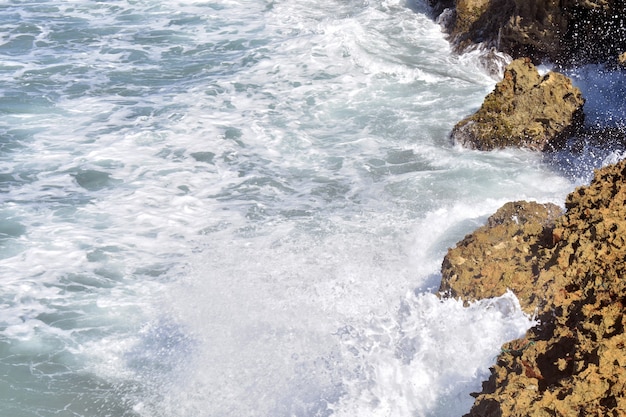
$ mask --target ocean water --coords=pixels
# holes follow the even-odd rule
[[[567,193],[589,177],[529,151],[509,150],[485,153],[460,149],[447,136],[454,123],[477,108],[496,82],[481,65],[479,53],[455,56],[423,3],[400,0],[175,0],[3,0],[0,5],[0,416],[22,417],[460,416],[472,406],[471,392],[479,390],[503,342],[521,336],[534,320],[522,314],[512,293],[464,307],[461,302],[436,298],[441,261],[447,250],[508,200],[525,199],[562,204]],[[617,156],[603,154],[599,164]]]

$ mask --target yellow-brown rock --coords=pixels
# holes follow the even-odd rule
[[[472,300],[500,296],[510,289],[518,296],[521,305],[527,312],[531,312],[540,305],[540,301],[534,288],[538,284],[535,272],[540,266],[538,263],[542,260],[536,253],[539,248],[552,245],[552,229],[555,219],[563,213],[560,208],[553,204],[541,204],[534,202],[519,201],[507,203],[487,220],[487,224],[466,237],[454,249],[450,249],[443,262],[440,292],[450,297]]]
[[[521,147],[536,150],[550,149],[573,133],[582,125],[584,116],[582,110],[584,100],[579,89],[573,86],[570,79],[560,73],[550,72],[541,77],[535,66],[527,59],[520,58],[512,62],[506,67],[503,79],[485,99],[480,109],[475,113],[456,124],[451,134],[454,141],[466,147],[481,150],[489,150],[507,147]]]
[[[531,231],[516,235],[517,241],[528,239],[534,242],[527,256],[521,256],[517,245],[510,248],[510,260],[501,254],[499,263],[512,263],[517,273],[513,291],[521,295],[526,311],[537,306],[540,324],[529,331],[524,339],[505,344],[488,381],[483,384],[483,391],[475,395],[476,401],[468,416],[585,416],[589,415],[618,416],[626,415],[626,215],[626,161],[598,170],[589,186],[580,187],[567,197],[566,213],[552,223],[544,213],[527,224],[543,225],[543,232]],[[480,271],[479,281],[495,281],[493,296],[505,287],[501,270],[487,267],[494,260],[486,253],[470,256],[469,246],[484,249],[485,241],[494,246],[511,244],[512,238],[508,233],[498,233],[491,239],[486,235],[476,238],[468,237],[449,253],[444,264],[445,277],[465,275],[462,269],[472,265],[472,271]],[[479,291],[463,288],[457,283],[450,295],[461,296],[468,300],[480,297]],[[466,259],[463,263],[453,263],[458,258]],[[475,233],[489,232],[486,228]]]

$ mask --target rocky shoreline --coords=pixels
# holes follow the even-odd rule
[[[540,324],[529,330],[523,339],[510,342],[504,346],[489,380],[484,383],[468,416],[550,416],[623,415],[626,411],[626,266],[626,160],[597,171],[590,185],[578,188],[567,197],[565,214],[555,205],[524,202],[508,203],[489,219],[487,224],[468,236],[447,254],[443,262],[441,292],[444,296],[461,298],[468,301],[501,295],[509,289],[516,293],[524,310],[537,315]]]
[[[596,170],[591,184],[578,188],[567,197],[564,212],[556,205],[521,201],[508,203],[487,220],[487,224],[466,237],[447,253],[442,266],[441,296],[460,298],[467,302],[501,295],[509,289],[516,294],[524,311],[537,316],[539,324],[528,331],[525,337],[505,345],[480,393],[473,394],[476,400],[468,416],[498,417],[509,416],[547,416],[626,415],[626,164],[626,160]],[[540,76],[534,65],[548,61],[557,68],[569,68],[591,63],[614,69],[626,62],[626,0],[427,0],[457,53],[479,47],[509,54],[513,60],[505,70],[503,78],[476,113],[459,122],[451,133],[452,139],[463,146],[484,151],[511,146],[546,151],[562,148],[569,139],[581,137],[601,143],[608,140],[626,143],[625,120],[610,129],[584,126],[584,98],[565,76],[554,71]]]

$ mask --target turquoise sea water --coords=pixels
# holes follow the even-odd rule
[[[528,199],[561,204],[574,185],[587,180],[533,153],[513,150],[484,153],[462,150],[449,142],[448,133],[455,122],[475,109],[495,82],[480,65],[479,53],[455,56],[421,1],[285,0],[164,1],[154,0],[10,0],[0,3],[0,415],[14,417],[457,416],[467,411],[503,342],[521,335],[531,324],[510,295],[465,307],[453,300],[441,302],[434,296],[444,252],[507,200]]]

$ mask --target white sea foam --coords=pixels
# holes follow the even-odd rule
[[[453,56],[437,25],[400,2],[264,1],[195,2],[124,1],[99,3],[82,1],[49,3],[50,8],[19,3],[0,11],[0,22],[7,35],[2,38],[0,172],[2,202],[0,228],[0,331],[3,366],[24,371],[0,397],[11,416],[94,415],[143,416],[346,415],[353,411],[369,415],[437,415],[463,412],[469,405],[467,393],[476,388],[503,340],[519,335],[529,324],[510,295],[464,308],[457,301],[439,301],[430,293],[437,285],[440,263],[445,251],[507,200],[522,198],[559,202],[571,186],[533,154],[520,151],[485,153],[455,149],[446,136],[455,121],[476,108],[495,82],[481,70],[478,56]],[[20,31],[33,31],[33,45],[21,45]]]
[[[471,406],[472,400],[468,393],[480,389],[479,379],[488,377],[486,370],[499,352],[502,343],[522,336],[532,323],[520,310],[518,300],[509,292],[500,298],[478,302],[467,308],[459,301],[450,300],[442,301],[431,294],[422,294],[408,297],[401,305],[397,317],[374,318],[359,328],[364,330],[349,330],[342,336],[345,355],[356,361],[358,365],[350,364],[350,368],[359,368],[360,372],[349,374],[354,379],[346,381],[346,393],[334,407],[337,416],[369,415],[378,416],[405,415],[460,415]]]
[[[174,298],[187,300],[176,308],[195,336],[196,354],[192,364],[178,377],[160,389],[169,393],[163,402],[140,401],[140,409],[147,415],[156,412],[174,416],[183,415],[317,415],[456,415],[466,411],[471,404],[470,392],[478,390],[503,342],[522,336],[532,322],[521,311],[513,294],[473,304],[468,308],[454,300],[440,301],[434,294],[409,291],[403,296],[397,296],[398,277],[385,270],[375,270],[376,256],[362,250],[355,255],[368,265],[358,268],[345,264],[337,247],[334,256],[316,259],[320,248],[266,250],[252,245],[240,250],[266,254],[262,262],[251,260],[235,265],[224,259],[231,270],[228,279],[212,269],[197,272],[204,280],[192,279],[188,287],[175,293]],[[396,270],[400,275],[411,274],[406,268]]]

